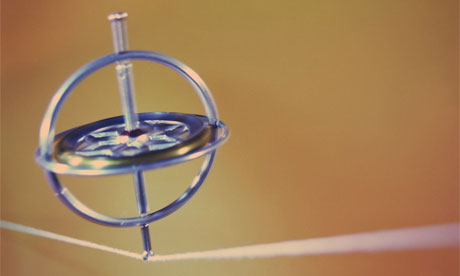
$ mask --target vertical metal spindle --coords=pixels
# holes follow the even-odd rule
[[[138,206],[138,210],[141,215],[147,214],[148,210],[148,204],[147,200],[145,187],[143,175],[143,171],[136,171],[134,174],[134,182],[136,198]],[[141,226],[142,241],[144,248],[143,257],[146,261],[150,255],[151,256],[155,255],[151,247],[149,228],[148,224],[141,225]]]
[[[137,128],[137,122],[138,120],[136,110],[135,95],[135,91],[132,64],[129,60],[122,60],[116,64],[117,77],[123,112],[127,131],[131,131]],[[108,18],[111,24],[114,49],[115,53],[119,53],[128,50],[127,24],[126,22],[128,14],[125,12],[117,12],[109,15]]]
[[[138,119],[136,111],[135,96],[134,98],[135,93],[132,64],[129,60],[124,60],[117,63],[116,67],[117,77],[123,112],[125,123],[125,129],[129,132],[136,129],[138,126]],[[128,50],[127,26],[126,21],[128,15],[125,11],[109,14],[108,19],[111,24],[115,54]],[[134,181],[135,191],[139,214],[143,215],[148,212],[148,206],[144,181],[142,171],[136,171],[134,174]],[[145,260],[154,255],[152,250],[148,225],[144,223],[141,227],[142,240],[144,249],[143,256]]]

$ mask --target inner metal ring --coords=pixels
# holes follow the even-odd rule
[[[198,116],[189,114],[153,112],[138,114],[139,120],[139,126],[135,131],[129,132],[124,131],[124,118],[120,116],[99,121],[75,128],[56,138],[54,144],[54,148],[52,158],[58,163],[72,166],[74,170],[93,170],[120,169],[163,160],[179,156],[201,147],[208,143],[211,138],[210,124]]]

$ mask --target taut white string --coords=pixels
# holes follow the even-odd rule
[[[437,225],[368,232],[327,237],[305,239],[253,245],[196,252],[191,252],[166,255],[156,255],[148,258],[149,262],[179,261],[184,260],[225,259],[258,258],[267,258],[291,256],[352,253],[427,249],[442,248],[452,248],[459,247],[460,223],[455,223]],[[6,229],[91,248],[142,260],[142,254],[135,253],[69,237],[38,229],[6,221],[0,219],[0,227]]]

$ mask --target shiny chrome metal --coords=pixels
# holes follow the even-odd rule
[[[117,61],[116,67],[117,77],[123,113],[125,118],[125,127],[127,131],[131,131],[137,128],[137,122],[138,120],[136,112],[135,94],[135,90],[132,64],[129,59]],[[108,18],[111,24],[112,33],[114,49],[115,53],[119,53],[129,49],[127,30],[127,18],[128,14],[125,12],[117,12],[109,15]]]
[[[58,175],[50,171],[45,170],[45,174],[56,196],[70,209],[79,215],[91,221],[104,225],[111,226],[124,227],[139,226],[150,223],[163,218],[173,213],[185,204],[198,190],[207,176],[212,166],[216,152],[212,151],[210,154],[206,155],[200,170],[193,180],[191,184],[184,192],[184,193],[175,200],[163,208],[153,212],[151,212],[142,216],[122,218],[109,216],[99,213],[86,206],[80,201],[64,186],[59,182]]]
[[[142,171],[136,171],[133,176],[134,180],[134,186],[135,190],[136,200],[138,204],[138,209],[140,215],[143,216],[148,213],[148,203],[146,194],[146,190],[144,182],[144,179]],[[147,260],[149,256],[153,256],[154,254],[151,244],[148,224],[141,225],[141,229],[142,241],[144,249],[143,254],[143,260]]]
[[[136,109],[134,80],[133,73],[133,66],[129,59],[117,62],[116,67],[118,85],[121,101],[125,124],[124,127],[127,135],[119,135],[116,137],[128,138],[127,142],[117,144],[110,152],[125,152],[128,150],[123,150],[113,151],[119,146],[124,147],[128,147],[132,144],[131,133],[135,132],[139,127]],[[129,49],[128,43],[127,26],[127,12],[111,13],[108,17],[111,24],[114,48],[115,54]],[[148,206],[147,199],[145,193],[145,185],[143,179],[143,175],[142,171],[135,171],[134,176],[134,181],[136,193],[136,200],[138,204],[139,213],[143,215],[147,212]],[[151,248],[149,229],[148,224],[141,225],[141,232],[144,251],[143,257],[146,259],[154,254]],[[137,136],[134,142],[138,142]]]
[[[69,146],[73,149],[76,156],[85,157],[96,157],[123,158],[135,156],[143,154],[165,150],[180,145],[184,140],[190,136],[190,131],[188,127],[181,122],[161,120],[146,120],[141,122],[137,130],[133,132],[126,131],[123,124],[105,127],[95,130],[80,137]],[[82,132],[81,128],[78,128],[77,132]]]
[[[40,129],[39,140],[39,155],[45,158],[39,158],[44,159],[52,154],[53,148],[53,142],[55,135],[55,129],[58,115],[66,98],[73,90],[76,86],[88,76],[99,69],[115,62],[126,59],[131,59],[146,60],[159,63],[172,69],[184,77],[191,85],[197,93],[204,107],[209,123],[218,128],[224,125],[222,122],[218,123],[219,122],[217,110],[213,99],[209,89],[199,75],[186,65],[179,61],[171,57],[158,53],[147,51],[127,51],[121,53],[108,55],[97,59],[87,64],[76,71],[61,85],[52,98],[45,113]]]
[[[130,131],[135,130],[138,126],[138,120],[136,112],[136,105],[134,96],[135,92],[133,77],[133,67],[130,61],[125,60],[120,62],[115,66],[116,70],[120,96],[121,100],[123,113],[125,118],[125,126],[126,130]]]
[[[200,127],[192,125],[193,121],[187,120],[186,124],[193,130],[190,137],[177,146],[160,150],[142,153],[138,155],[115,158],[100,156],[86,157],[75,153],[78,148],[78,141],[88,133],[92,133],[92,129],[103,129],[109,126],[115,126],[123,122],[123,117],[120,116],[103,120],[73,129],[69,130],[57,135],[53,143],[53,150],[51,155],[41,155],[37,149],[36,160],[44,169],[60,174],[93,176],[100,175],[108,175],[126,173],[133,173],[138,170],[143,170],[159,168],[184,162],[198,158],[214,150],[225,142],[228,137],[229,133],[228,129],[225,124],[219,121],[217,127],[211,126],[207,117],[198,115],[156,112],[152,113],[140,113],[139,117],[141,121],[153,119],[163,119],[172,118],[184,120],[189,119],[199,118],[205,122],[202,130]],[[171,114],[176,116],[171,118]]]
[[[78,69],[61,85],[52,98],[45,113],[40,129],[39,140],[39,147],[36,153],[36,161],[42,167],[54,193],[67,207],[79,215],[91,221],[104,225],[122,227],[140,226],[144,251],[144,260],[153,255],[148,224],[172,214],[182,206],[197,192],[212,167],[217,148],[227,140],[229,133],[227,126],[219,120],[215,104],[210,92],[203,80],[190,68],[176,59],[155,52],[141,51],[128,51],[126,22],[127,12],[109,14],[112,30],[115,53],[97,59]],[[207,116],[188,114],[157,112],[136,114],[131,59],[146,60],[162,64],[176,71],[190,83],[200,98]],[[106,119],[66,131],[55,136],[57,118],[64,102],[69,95],[81,81],[100,68],[115,63],[123,111],[123,116]],[[58,179],[58,174],[87,175],[107,175],[133,172],[136,199],[140,216],[135,217],[121,218],[104,215],[89,208],[77,199]],[[176,164],[201,157],[205,157],[199,173],[181,196],[163,208],[149,213],[145,186],[142,171]]]
[[[176,59],[155,52],[143,51],[128,51],[117,54],[111,54],[97,59],[82,67],[70,76],[61,86],[54,95],[46,111],[40,128],[39,147],[36,153],[36,160],[44,169],[51,187],[62,202],[74,212],[87,219],[100,224],[112,226],[126,227],[147,224],[170,215],[182,206],[195,194],[210,171],[215,155],[215,150],[227,140],[229,133],[227,126],[218,119],[218,115],[214,101],[209,90],[202,79],[190,68]],[[122,218],[113,217],[101,214],[87,207],[81,202],[64,186],[59,182],[57,173],[65,173],[77,175],[104,175],[120,173],[131,173],[132,169],[123,168],[110,171],[102,170],[73,170],[72,167],[56,163],[52,161],[57,118],[65,100],[78,84],[93,72],[105,66],[127,58],[148,60],[162,64],[174,70],[187,79],[199,96],[206,112],[206,116],[202,116],[212,127],[213,136],[208,144],[196,150],[181,156],[156,162],[143,164],[136,166],[136,170],[147,170],[176,164],[204,156],[205,158],[200,171],[186,191],[174,201],[162,209],[138,217]]]
[[[113,44],[115,53],[123,52],[129,49],[129,46],[127,32],[127,25],[126,21],[128,16],[128,12],[115,12],[108,15],[107,19],[110,21],[111,25],[112,34],[113,40]]]
[[[120,116],[103,120],[78,127],[55,139],[55,151],[59,157],[64,154],[87,159],[108,160],[124,160],[135,159],[139,156],[152,155],[158,156],[155,160],[165,159],[174,155],[164,153],[172,151],[178,151],[176,155],[181,155],[187,152],[182,149],[183,145],[194,143],[195,139],[204,140],[190,150],[203,145],[209,141],[209,136],[204,133],[209,132],[210,124],[198,116],[190,114],[186,114],[159,112],[153,113],[143,113],[139,114],[140,120],[139,128],[133,132],[126,131]],[[78,164],[73,163],[72,166],[78,166]]]

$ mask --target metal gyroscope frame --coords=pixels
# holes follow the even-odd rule
[[[39,137],[39,147],[36,153],[36,160],[43,168],[47,178],[55,194],[66,206],[79,215],[91,221],[105,225],[121,227],[140,226],[144,251],[144,259],[154,255],[151,246],[148,224],[167,216],[183,206],[197,191],[208,174],[214,159],[216,149],[225,142],[229,134],[227,126],[219,120],[215,104],[209,89],[201,78],[190,68],[176,59],[158,53],[146,51],[128,51],[128,45],[126,24],[127,12],[111,13],[108,18],[111,23],[115,53],[97,59],[87,64],[75,72],[64,82],[53,96],[42,121]],[[198,94],[206,112],[206,116],[200,115],[164,112],[137,113],[136,108],[131,60],[145,60],[161,64],[174,70],[187,80]],[[95,71],[110,64],[115,64],[123,112],[123,116],[113,117],[71,129],[55,135],[56,122],[60,110],[65,100],[78,84]],[[87,207],[74,196],[58,179],[59,174],[90,176],[121,174],[132,173],[134,177],[135,190],[139,216],[124,218],[112,217],[97,212]],[[185,192],[174,201],[160,210],[149,212],[143,175],[143,171],[176,164],[194,159],[205,155],[201,169]]]

